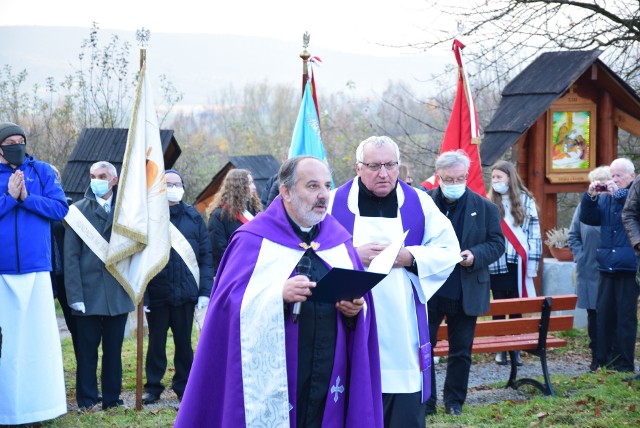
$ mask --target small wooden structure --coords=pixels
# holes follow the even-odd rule
[[[258,195],[261,195],[269,179],[278,172],[280,165],[278,161],[271,155],[252,155],[250,156],[233,156],[229,157],[229,161],[214,175],[211,181],[202,191],[197,197],[193,204],[199,212],[203,212],[213,201],[214,196],[220,188],[226,176],[229,171],[236,168],[250,170]]]
[[[597,166],[609,164],[617,157],[618,128],[640,138],[640,97],[631,87],[599,59],[600,50],[552,52],[542,54],[506,86],[494,117],[486,128],[480,150],[482,166],[490,166],[512,147],[512,160],[516,165],[520,176],[535,196],[540,212],[541,229],[543,233],[557,225],[557,193],[584,192],[588,185],[587,173]]]
[[[66,195],[76,202],[82,198],[90,183],[89,169],[93,163],[100,161],[107,161],[113,164],[120,173],[128,136],[128,129],[116,128],[84,128],[62,174],[62,181]],[[173,130],[161,130],[160,135],[164,158],[165,168],[169,169],[174,165],[181,153],[181,149],[174,136]]]

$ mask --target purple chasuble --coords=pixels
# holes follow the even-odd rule
[[[265,212],[258,214],[252,221],[245,224],[233,234],[217,273],[204,325],[183,399],[175,423],[175,427],[231,427],[246,426],[242,370],[240,313],[244,295],[253,274],[264,238],[303,254],[299,239],[288,222],[282,201],[278,196]],[[374,309],[371,295],[364,295],[367,309],[366,318],[363,309],[358,316],[354,332],[345,328],[338,312],[338,327],[333,370],[323,416],[323,427],[383,427],[379,353]],[[289,421],[292,428],[296,426],[296,406],[298,326],[289,315],[285,317],[286,366],[288,390]],[[353,268],[362,268],[349,233],[331,216],[327,215],[323,222],[318,224],[319,234],[313,241],[320,243],[319,252],[342,245],[346,246]],[[269,331],[254,331],[256,335],[269,334]],[[284,306],[281,300],[278,309],[284,311]],[[295,271],[286,272],[287,277],[293,276]],[[277,263],[276,253],[273,261]],[[267,409],[265,419],[269,417]]]
[[[404,201],[400,209],[401,220],[404,231],[409,230],[405,242],[405,246],[414,246],[421,245],[424,233],[425,218],[417,191],[398,179],[398,186],[402,188],[404,196]],[[419,300],[415,284],[412,283],[419,338],[419,348],[418,352],[423,383],[422,394],[422,402],[426,402],[431,394],[431,347],[429,337],[428,321],[426,313],[426,305]],[[336,190],[331,214],[352,234],[354,230],[355,214],[348,208],[348,197],[352,187],[356,186],[356,191],[359,192],[358,177],[353,180],[349,181]]]

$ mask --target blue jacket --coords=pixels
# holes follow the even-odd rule
[[[607,194],[601,194],[595,201],[585,192],[580,205],[580,221],[590,226],[600,226],[600,240],[596,254],[596,259],[598,263],[598,270],[606,272],[629,271],[635,272],[637,268],[635,255],[622,222],[622,211],[627,197],[615,198]]]
[[[25,162],[17,169],[23,171],[28,196],[24,202],[18,202],[8,194],[8,183],[13,171],[7,164],[0,164],[0,236],[2,237],[0,247],[0,274],[19,274],[46,271],[51,271],[51,243],[50,220],[58,221],[63,219],[68,211],[68,207],[65,195],[53,169],[45,162],[38,161],[31,157],[27,157]]]

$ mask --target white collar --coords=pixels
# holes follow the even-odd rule
[[[112,206],[113,192],[110,197],[106,200],[101,197],[96,197],[96,201],[100,204],[101,207],[104,207],[106,203],[107,204],[112,208]]]

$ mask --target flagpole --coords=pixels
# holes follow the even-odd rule
[[[135,411],[142,411],[142,380],[143,376],[142,372],[143,366],[143,352],[144,330],[144,299],[141,299],[137,307],[137,326],[136,369],[136,392]],[[136,38],[140,47],[141,45],[140,51],[139,70],[142,71],[146,58],[146,47],[149,41],[150,35],[150,31],[143,28],[136,31]]]
[[[299,55],[303,62],[302,85],[302,89],[301,96],[304,96],[305,86],[309,78],[308,73],[308,61],[311,55],[307,50],[308,44],[309,46],[310,36],[308,32],[303,33],[303,51]]]

